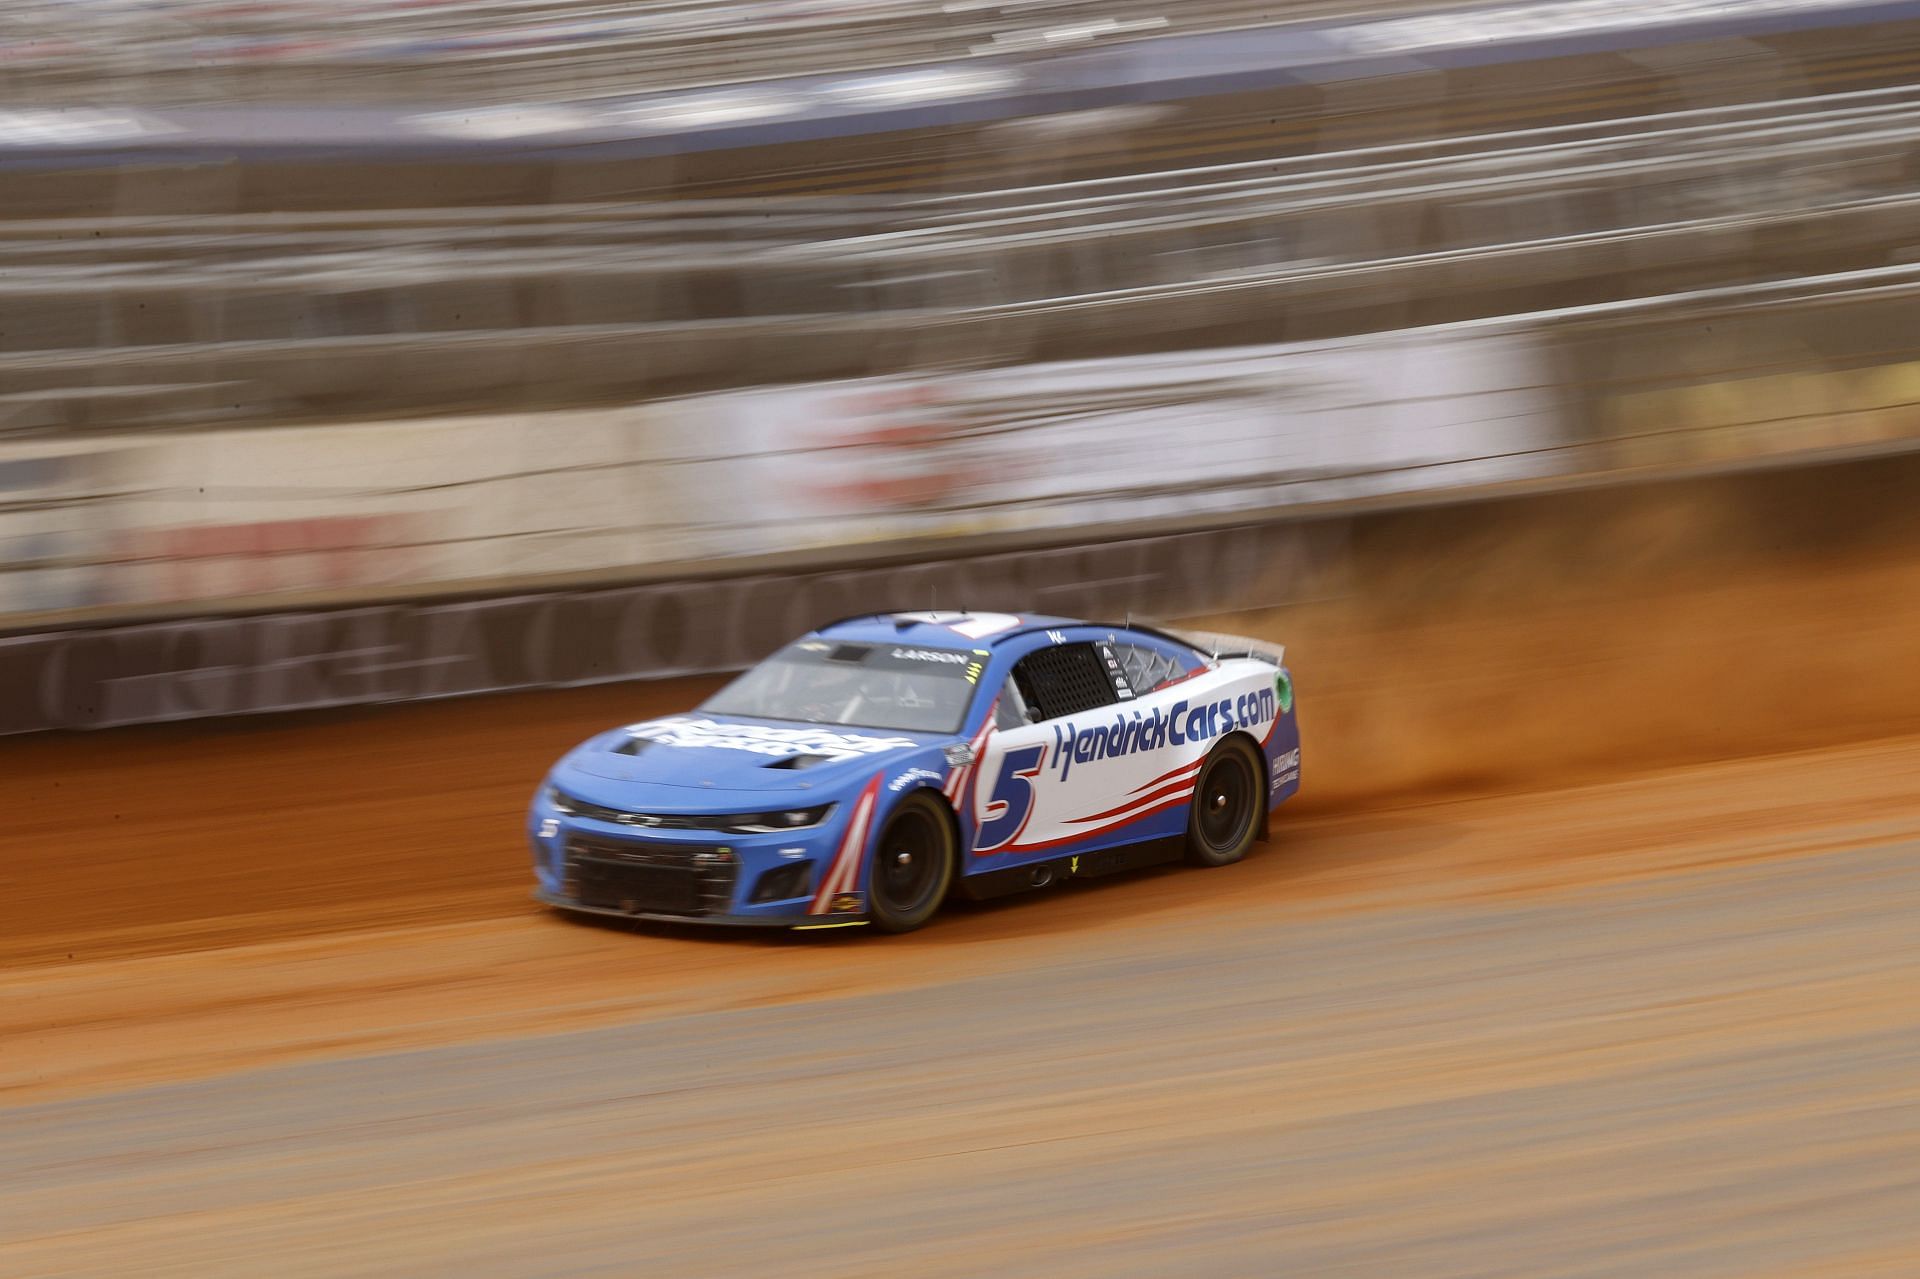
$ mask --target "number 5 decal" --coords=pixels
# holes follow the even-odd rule
[[[1040,744],[1009,750],[1004,757],[1002,771],[986,804],[975,842],[975,853],[990,852],[1011,843],[1023,829],[1031,812],[1034,797],[1031,779],[1040,774],[1047,746]]]

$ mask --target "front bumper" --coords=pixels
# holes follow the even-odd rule
[[[838,845],[846,818],[838,813],[822,826],[775,834],[725,834],[709,831],[647,830],[560,812],[546,800],[544,786],[529,812],[528,830],[537,882],[536,900],[560,910],[611,918],[663,922],[787,928],[846,925],[867,920],[865,896],[848,895],[820,904],[826,909],[814,914],[814,896]]]

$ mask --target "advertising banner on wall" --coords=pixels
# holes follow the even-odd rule
[[[1822,300],[1818,308],[1713,306],[1623,325],[1574,323],[1550,338],[1560,378],[1581,392],[1569,398],[1569,429],[1588,444],[1594,470],[1759,464],[1765,461],[1852,452],[1902,450],[1920,445],[1920,363],[1902,343],[1888,339],[1911,328],[1912,299],[1903,292]]]
[[[1610,396],[1599,410],[1609,458],[1616,466],[1636,468],[1719,462],[1920,443],[1920,362],[1908,361],[1877,365],[1805,368],[1744,376],[1731,374],[1708,380],[1623,392]]]
[[[346,597],[392,588],[429,590],[452,583],[509,580],[653,562],[663,554],[651,524],[657,507],[644,408],[613,414],[552,414],[262,430],[182,433],[127,441],[96,463],[107,494],[87,511],[98,539],[92,573],[97,604],[210,606],[318,593]]]
[[[103,539],[103,510],[112,498],[105,481],[111,454],[64,443],[21,443],[0,446],[0,615],[78,609],[105,602],[100,562]]]
[[[687,551],[718,556],[993,533],[1027,533],[1163,519],[1209,519],[1307,504],[1520,479],[1549,473],[1560,436],[1555,396],[1538,349],[1525,331],[1406,333],[1317,345],[1253,347],[727,392],[662,404],[661,412],[679,428],[663,444],[676,477],[670,487]]]
[[[408,594],[538,589],[554,580],[699,563],[708,574],[736,559],[858,563],[883,543],[891,554],[990,535],[1045,542],[1084,530],[1217,524],[1278,509],[1548,474],[1558,409],[1527,334],[1498,331],[1471,335],[1403,334],[1326,345],[1258,347],[769,388],[606,410],[107,437],[81,458],[29,458],[0,473],[0,530],[15,570],[0,577],[0,612],[11,615],[65,608],[192,613],[324,601],[332,606]]]

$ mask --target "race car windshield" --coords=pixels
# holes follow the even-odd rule
[[[977,685],[983,660],[970,652],[883,644],[856,644],[811,640],[795,643],[743,675],[704,704],[702,710],[722,714],[876,729],[947,733],[958,731]]]

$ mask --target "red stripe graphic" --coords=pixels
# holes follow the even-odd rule
[[[1178,766],[1139,786],[1134,787],[1131,793],[1137,793],[1159,788],[1185,775],[1189,776],[1196,772],[1205,758],[1201,757],[1182,765]]]
[[[1191,793],[1191,778],[1174,780],[1153,792],[1131,798],[1111,808],[1086,817],[1069,819],[1069,824],[1080,824],[1102,821],[1123,815],[1140,806],[1187,795]]]
[[[876,773],[858,799],[842,842],[809,907],[809,914],[827,914],[835,896],[856,891],[867,845],[867,834],[883,774]]]
[[[1010,845],[987,855],[1022,854],[1068,844],[1076,844],[1123,829],[1165,811],[1188,803],[1188,797],[1183,794],[1102,827],[1028,844]]]

